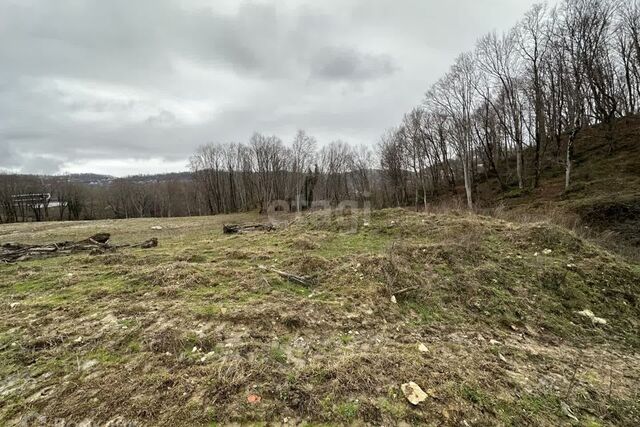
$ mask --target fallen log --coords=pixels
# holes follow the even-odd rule
[[[154,248],[158,246],[158,240],[157,238],[153,238],[148,240],[137,245],[132,246],[134,247],[138,247],[143,249],[147,249]]]
[[[223,234],[239,234],[247,232],[264,231],[270,232],[276,229],[273,224],[253,224],[249,225],[223,225]]]
[[[116,246],[109,244],[110,237],[110,233],[100,233],[78,242],[66,242],[41,245],[31,245],[15,243],[7,243],[0,246],[0,263],[13,263],[27,260],[35,258],[46,258],[56,256],[66,255],[81,252],[89,252],[90,254],[97,255],[107,252],[111,252],[124,247],[132,247],[146,249],[154,248],[158,246],[158,238],[153,238],[136,245],[122,245]]]
[[[13,242],[9,242],[4,244],[0,247],[3,249],[10,250],[19,250],[29,246]]]
[[[29,249],[30,252],[56,252],[58,249],[58,247],[54,246],[46,246],[42,247],[34,247]]]
[[[99,233],[90,237],[84,241],[78,243],[100,244],[107,244],[111,237],[110,233]]]

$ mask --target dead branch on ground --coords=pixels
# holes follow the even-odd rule
[[[94,255],[116,251],[117,249],[130,247],[148,249],[158,246],[158,238],[153,238],[136,245],[111,245],[109,241],[111,237],[109,233],[99,233],[88,238],[77,242],[68,241],[41,245],[34,245],[15,243],[7,243],[0,246],[0,263],[13,263],[36,258],[37,259],[46,258],[82,252],[88,252]]]
[[[311,278],[304,276],[299,276],[289,273],[273,268],[266,267],[262,265],[258,267],[262,270],[271,272],[275,273],[289,281],[296,284],[303,286],[308,287],[312,286]]]

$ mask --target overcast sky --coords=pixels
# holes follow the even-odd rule
[[[385,129],[398,123],[404,113],[419,102],[429,85],[442,75],[459,53],[472,48],[477,37],[491,30],[506,30],[517,22],[534,1],[528,0],[267,0],[0,0],[0,169],[28,173],[92,172],[119,175],[186,170],[188,158],[198,146],[208,142],[246,141],[254,131],[278,135],[289,142],[297,129],[304,129],[323,143],[338,139],[357,144],[374,144]]]

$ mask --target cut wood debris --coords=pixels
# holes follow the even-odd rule
[[[118,249],[128,247],[148,249],[158,246],[158,238],[153,238],[136,245],[112,245],[109,243],[111,235],[108,233],[99,233],[81,241],[75,242],[68,241],[41,245],[33,245],[17,243],[7,243],[0,246],[0,263],[13,263],[36,258],[46,258],[65,255],[82,252],[89,252],[92,254],[100,254],[114,251]]]
[[[277,269],[264,266],[260,264],[259,269],[275,273],[289,281],[295,284],[301,285],[307,287],[312,286],[312,278],[305,276],[300,276],[285,272]]]
[[[223,234],[240,234],[248,232],[265,231],[270,232],[276,229],[273,224],[268,223],[266,224],[262,224],[240,225],[223,225]]]
[[[153,248],[158,246],[158,239],[156,238],[152,238],[148,240],[136,245],[132,245],[131,247],[137,248],[148,249]],[[121,247],[127,247],[125,246],[118,246]]]

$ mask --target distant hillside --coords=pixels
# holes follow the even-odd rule
[[[107,184],[116,178],[112,177],[114,176],[96,174],[90,173],[84,173],[80,174],[73,174],[67,175],[70,181],[84,184],[97,185]]]
[[[140,183],[155,182],[182,181],[189,181],[193,178],[191,172],[178,172],[174,173],[157,174],[147,175],[137,175],[121,178]],[[105,175],[89,173],[84,173],[80,174],[73,174],[65,175],[70,181],[90,185],[106,185],[119,178],[109,175]],[[53,176],[46,176],[43,178],[53,178]]]
[[[175,173],[156,174],[150,175],[135,175],[126,178],[138,182],[156,182],[179,181],[192,181],[192,172],[177,172]]]

